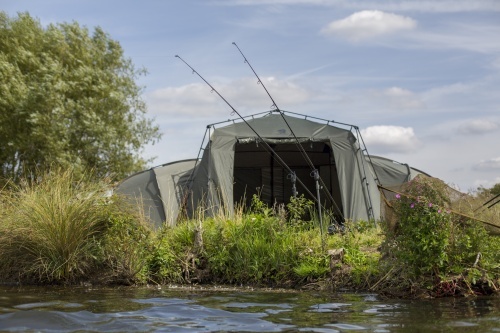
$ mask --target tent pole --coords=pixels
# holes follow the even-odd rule
[[[211,186],[211,140],[211,126],[207,126],[208,136],[208,163],[207,178],[208,178],[207,182],[206,207],[210,207],[210,202],[211,198],[209,198],[210,196],[211,190],[210,186]]]
[[[323,224],[322,217],[322,208],[320,196],[320,190],[321,188],[319,182],[320,179],[318,169],[315,168],[312,173],[313,176],[316,184],[317,199],[320,228],[322,247],[324,250]]]

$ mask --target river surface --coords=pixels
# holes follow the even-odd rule
[[[500,297],[480,297],[421,300],[404,300],[386,299],[371,293],[334,293],[306,291],[296,292],[288,291],[218,288],[203,289],[177,288],[56,288],[0,287],[0,332],[316,332],[320,333],[355,332],[500,332]]]

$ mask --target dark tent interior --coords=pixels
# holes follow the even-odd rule
[[[274,157],[272,153],[267,150],[262,142],[255,141],[247,142],[238,142],[235,146],[234,169],[234,202],[245,203],[248,208],[253,195],[258,194],[263,202],[269,205],[287,203],[293,195],[291,177],[288,169],[284,167],[280,161],[284,162],[296,175],[308,190],[307,192],[297,180],[296,187],[299,195],[303,194],[307,198],[313,200],[308,191],[316,197],[316,185],[308,159],[318,171],[325,186],[320,195],[325,208],[330,209],[337,215],[341,215],[342,207],[339,184],[333,153],[329,143],[313,141],[301,142],[302,147],[307,154],[307,158],[303,154],[297,145],[289,140],[282,140],[274,139],[268,143],[279,158]],[[336,202],[334,204],[324,192],[326,189]]]

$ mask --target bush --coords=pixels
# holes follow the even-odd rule
[[[423,288],[439,288],[441,282],[451,280],[460,281],[470,289],[470,284],[476,284],[480,280],[486,283],[493,284],[497,283],[500,274],[498,263],[500,259],[497,249],[498,240],[488,234],[482,224],[452,211],[448,208],[450,203],[444,188],[427,178],[415,178],[409,185],[404,194],[397,194],[393,207],[399,222],[395,229],[388,233],[385,243],[386,256],[395,261],[390,266],[398,267],[398,276],[395,280],[402,279],[407,280],[407,284],[401,284],[414,288],[415,284]]]

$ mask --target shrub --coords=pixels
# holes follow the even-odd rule
[[[407,286],[411,284],[433,289],[438,290],[442,281],[459,280],[466,284],[470,283],[475,284],[480,280],[490,284],[497,284],[500,271],[498,264],[500,257],[497,250],[498,240],[488,234],[482,224],[463,215],[455,213],[449,209],[450,200],[447,196],[445,188],[434,181],[426,178],[415,178],[406,189],[405,194],[397,194],[393,207],[399,222],[395,229],[387,234],[385,245],[386,256],[393,259],[392,267],[398,267],[394,283],[399,279],[404,279],[412,283],[402,284]]]

